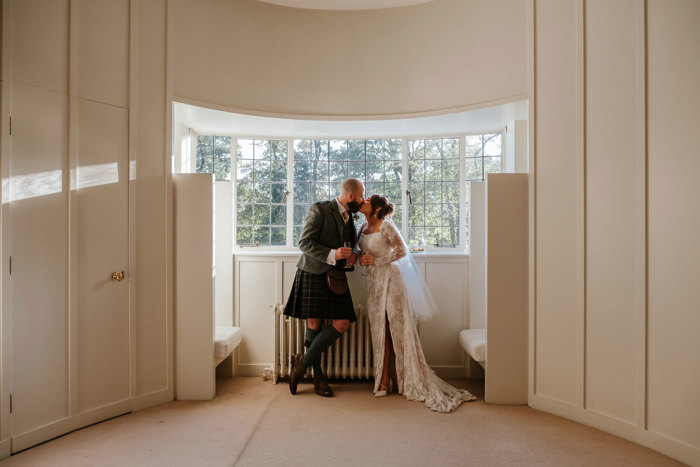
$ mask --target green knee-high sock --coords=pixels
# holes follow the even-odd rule
[[[315,330],[307,326],[305,338],[305,346],[307,349],[311,347],[312,343],[321,330]],[[312,362],[313,372],[315,380],[323,376],[320,355],[317,359]]]
[[[307,369],[316,359],[320,359],[323,352],[332,345],[335,340],[342,335],[332,325],[325,328],[316,336],[311,345],[305,354],[302,359],[302,365]]]

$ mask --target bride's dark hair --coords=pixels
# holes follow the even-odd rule
[[[374,194],[369,199],[370,203],[372,207],[373,214],[378,206],[380,209],[376,214],[378,219],[384,219],[386,216],[390,216],[394,210],[394,206],[385,196]]]

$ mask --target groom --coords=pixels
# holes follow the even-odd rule
[[[341,336],[356,319],[350,291],[338,296],[332,292],[326,282],[326,273],[331,269],[342,269],[346,266],[351,267],[356,263],[357,256],[353,251],[356,241],[356,235],[352,214],[358,212],[364,200],[364,187],[358,179],[348,178],[340,184],[340,195],[334,200],[315,203],[308,209],[298,245],[303,254],[298,262],[296,275],[284,313],[289,316],[307,320],[305,343],[307,350],[303,357],[299,353],[293,357],[289,383],[291,393],[296,394],[297,386],[309,366],[313,366],[315,393],[330,398],[333,394],[321,369],[321,355],[337,338]],[[323,320],[330,320],[331,324],[322,329]],[[344,247],[344,242],[350,242],[351,247]]]

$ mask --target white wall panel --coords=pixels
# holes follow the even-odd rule
[[[527,364],[527,313],[528,293],[527,289],[528,253],[528,213],[528,176],[524,174],[488,174],[485,199],[486,209],[486,288],[486,355],[485,402],[523,404],[527,402],[528,375]]]
[[[298,254],[284,255],[252,255],[244,254],[236,256],[236,324],[242,328],[245,337],[239,349],[239,364],[243,374],[256,375],[261,368],[271,364],[274,351],[274,315],[271,305],[278,302],[286,303],[295,277]],[[420,323],[419,329],[427,361],[444,375],[454,377],[463,375],[462,349],[458,341],[458,334],[467,321],[467,302],[466,289],[468,269],[464,258],[430,258],[426,255],[417,257],[419,269],[427,280],[428,286],[435,298],[441,312],[429,321]],[[348,274],[349,285],[355,306],[366,306],[366,282],[359,268]]]
[[[166,167],[170,167],[165,148],[166,120],[165,86],[166,58],[166,1],[159,0],[147,2],[134,2],[135,14],[138,19],[135,34],[137,39],[134,60],[135,64],[133,106],[130,111],[133,116],[133,124],[139,129],[133,133],[134,167],[135,171],[132,183],[133,206],[135,275],[133,281],[135,292],[135,350],[138,356],[135,369],[136,393],[140,395],[168,389],[170,381],[168,357],[168,321],[171,317],[169,309],[167,266],[168,251],[166,226],[168,185]]]
[[[470,182],[470,189],[469,237],[470,245],[469,270],[469,329],[485,329],[486,325],[486,225],[485,194],[486,182]]]
[[[535,392],[568,402],[576,404],[579,391],[577,369],[578,313],[577,290],[580,285],[578,281],[577,236],[578,208],[577,176],[577,105],[576,46],[577,4],[575,0],[548,0],[537,2],[535,22],[537,26],[536,43],[537,56],[536,77],[536,136],[536,235],[537,267],[536,271],[535,364],[537,371],[535,379]]]
[[[59,92],[68,93],[69,10],[69,0],[11,0],[12,62],[12,79],[25,83]]]
[[[76,2],[79,10],[79,53],[79,69],[78,90],[80,97],[124,108],[128,107],[129,55],[129,0],[86,0]]]
[[[586,233],[587,289],[586,332],[586,407],[632,423],[636,421],[639,399],[637,354],[640,350],[636,330],[640,323],[639,308],[645,306],[638,298],[644,294],[644,283],[639,280],[644,274],[644,264],[638,253],[643,244],[644,208],[644,200],[638,197],[637,185],[645,176],[645,166],[638,163],[640,151],[644,151],[637,134],[639,122],[645,120],[644,108],[637,105],[644,90],[638,76],[643,67],[643,44],[639,43],[638,28],[643,22],[643,13],[637,0],[616,1],[588,0],[586,4],[586,205],[587,227]]]
[[[700,191],[697,181],[700,161],[693,139],[700,116],[700,95],[696,90],[700,77],[700,4],[694,1],[663,2],[658,0],[606,2],[595,0],[561,2],[535,1],[535,149],[536,281],[534,345],[536,354],[530,373],[536,384],[530,405],[586,423],[659,450],[691,465],[700,464],[700,366],[697,362],[700,300],[696,291],[700,275],[697,207]]]
[[[466,319],[465,309],[467,300],[466,295],[466,281],[467,270],[465,262],[426,262],[424,276],[429,289],[437,304],[440,312],[430,320],[420,323],[420,337],[426,359],[431,366],[462,366],[462,349],[459,343],[459,333],[464,327]]]
[[[700,118],[700,94],[697,89],[700,78],[700,2],[689,0],[673,2],[673,8],[665,1],[649,0],[648,5],[648,70],[649,244],[648,425],[650,430],[695,447],[697,452],[696,463],[700,464],[700,344],[697,333],[700,328],[700,297],[698,290],[700,275],[700,220],[698,204],[700,200],[700,157],[695,139]]]
[[[233,183],[229,181],[217,181],[215,185],[215,212],[214,216],[215,228],[215,324],[223,326],[233,326],[234,315],[233,294],[234,283],[233,278],[233,197],[232,193]]]
[[[296,273],[296,261],[283,261],[283,275],[282,300],[280,303],[285,304],[289,297]]]
[[[239,321],[237,325],[241,327],[244,337],[239,348],[240,364],[271,364],[274,354],[274,306],[278,298],[278,263],[271,261],[251,261],[241,260],[238,264],[237,275],[237,295]]]
[[[14,101],[11,172],[12,179],[11,230],[12,251],[11,302],[12,318],[10,335],[11,345],[13,405],[12,434],[16,435],[68,416],[67,344],[68,206],[67,153],[68,143],[67,95],[15,82],[13,92]]]

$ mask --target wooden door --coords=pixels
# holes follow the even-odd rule
[[[22,445],[35,442],[36,434],[32,430],[60,422],[69,416],[68,351],[68,212],[67,97],[63,94],[16,82],[13,86],[13,117],[11,165],[10,246],[11,264],[10,287],[10,354],[11,434]]]
[[[122,108],[80,99],[78,105],[78,125],[79,129],[75,184],[72,194],[75,234],[73,238],[75,257],[72,288],[75,292],[75,329],[72,353],[75,371],[72,376],[76,392],[72,394],[76,413],[81,414],[128,400],[130,396],[129,371],[129,284],[128,243],[128,111]]]

